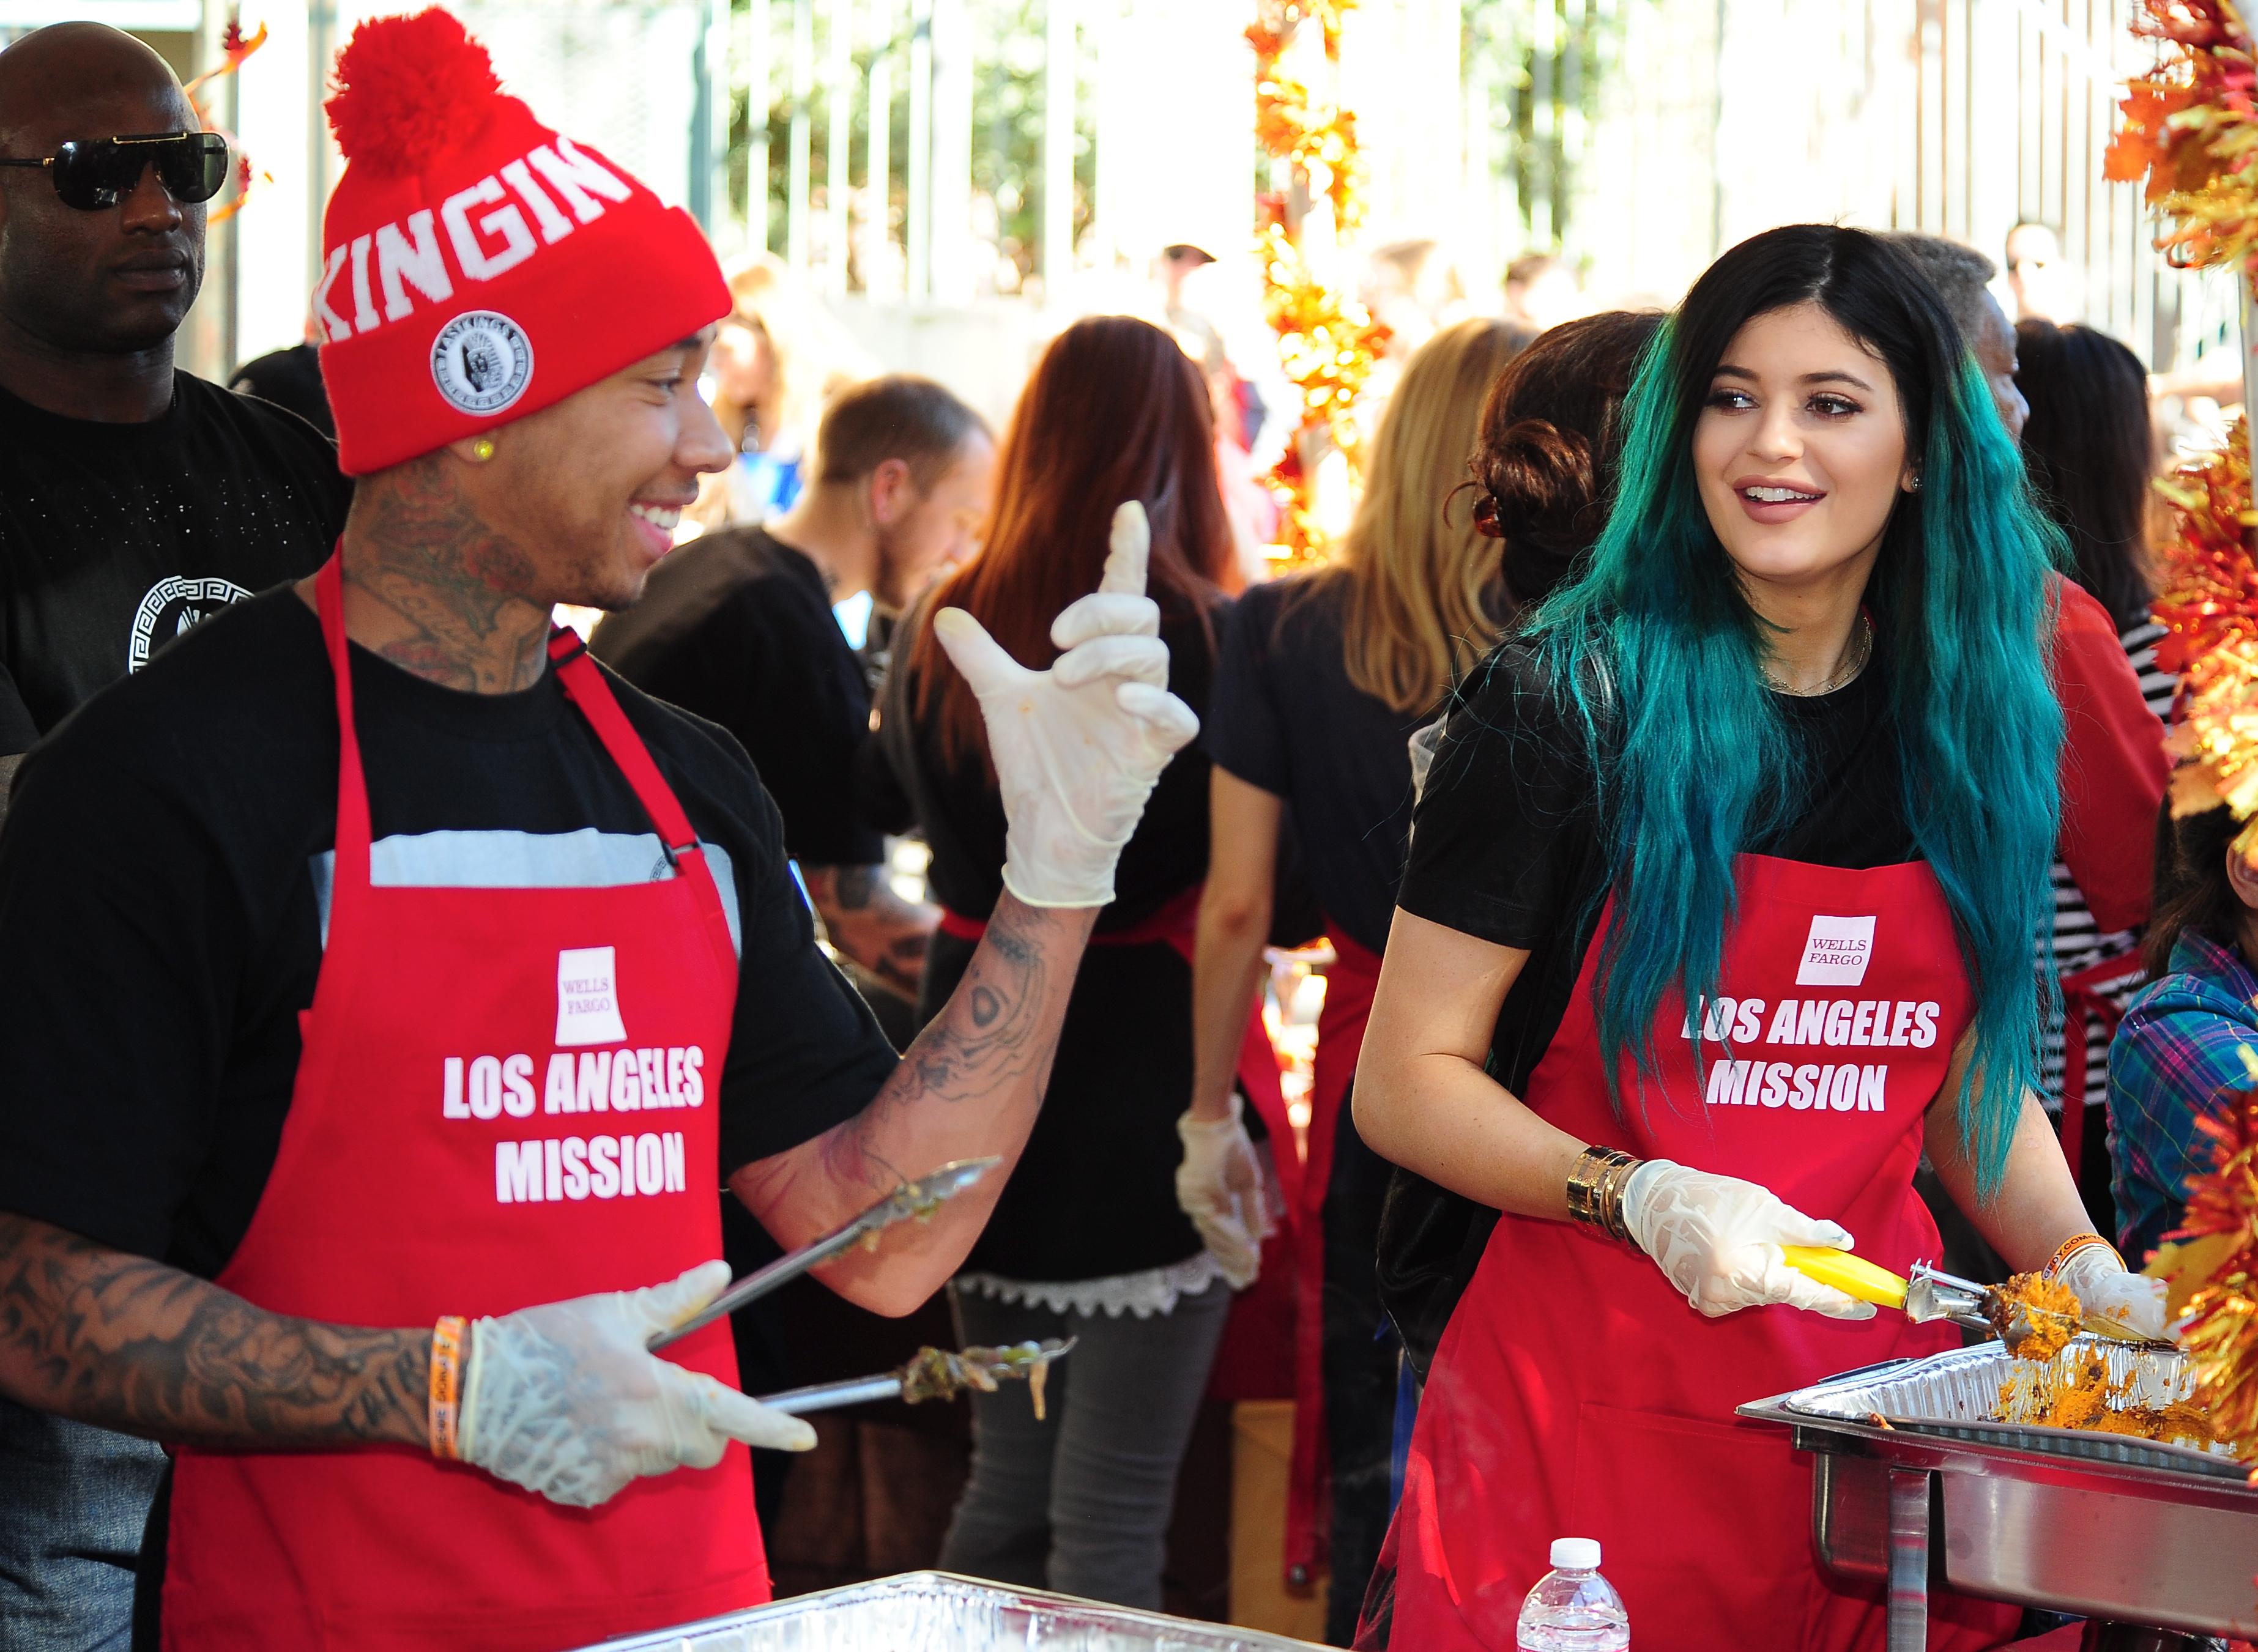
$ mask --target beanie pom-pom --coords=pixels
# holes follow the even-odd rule
[[[346,160],[391,173],[419,173],[479,136],[492,115],[500,84],[486,47],[470,37],[458,18],[434,6],[415,15],[379,18],[362,23],[336,61],[333,94],[325,104],[330,124]]]

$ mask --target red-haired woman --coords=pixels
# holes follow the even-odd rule
[[[1160,1604],[1162,1546],[1179,1465],[1237,1283],[1246,1282],[1252,1258],[1212,1255],[1177,1202],[1178,1116],[1193,1075],[1189,946],[1208,860],[1208,760],[1187,748],[1164,770],[1120,863],[1074,989],[1042,1112],[991,1220],[951,1290],[963,1340],[989,1345],[1067,1335],[1080,1339],[1072,1359],[1053,1368],[1046,1423],[1019,1392],[974,1396],[975,1464],[941,1555],[949,1570],[1142,1607]],[[1082,321],[1052,342],[1024,392],[998,459],[996,513],[979,557],[945,583],[923,610],[966,609],[1022,664],[1041,669],[1057,656],[1051,616],[1097,589],[1116,507],[1140,500],[1151,524],[1148,590],[1171,660],[1168,687],[1198,712],[1209,697],[1231,535],[1217,489],[1209,398],[1198,371],[1168,335],[1140,321],[1111,316]],[[921,1010],[947,1001],[1000,890],[1006,827],[978,704],[915,618],[884,698],[883,745],[932,850],[931,890],[947,913],[928,956]]]

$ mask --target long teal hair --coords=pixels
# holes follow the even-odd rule
[[[1914,265],[1878,238],[1843,227],[1795,224],[1746,240],[1712,265],[1651,348],[1629,398],[1615,505],[1584,573],[1534,615],[1527,636],[1602,776],[1601,801],[1613,901],[1598,962],[1596,1018],[1612,1099],[1621,1056],[1634,1055],[1640,1095],[1658,1069],[1654,1032],[1661,1014],[1716,995],[1724,929],[1734,913],[1736,854],[1765,842],[1802,807],[1810,778],[1761,672],[1769,627],[1752,609],[1701,501],[1691,454],[1694,429],[1729,342],[1751,317],[1813,301],[1886,362],[1897,388],[1921,488],[1898,499],[1865,596],[1878,628],[1874,669],[1886,670],[1911,833],[1944,891],[1976,994],[1976,1056],[1961,1097],[1962,1138],[1986,1198],[1999,1187],[2026,1088],[2036,1084],[2041,1022],[2055,1007],[2051,972],[2034,968],[2034,948],[2050,935],[2062,720],[2043,650],[2052,627],[2049,573],[2063,554],[2059,537],[2029,500],[2020,457],[1945,308]]]

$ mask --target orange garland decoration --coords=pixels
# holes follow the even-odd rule
[[[1301,418],[1283,456],[1267,480],[1282,509],[1279,541],[1269,554],[1285,568],[1313,565],[1324,560],[1327,537],[1317,511],[1314,457],[1329,444],[1346,457],[1353,478],[1360,464],[1363,438],[1355,409],[1388,333],[1358,300],[1330,285],[1311,267],[1300,240],[1300,227],[1282,198],[1266,195],[1258,203],[1263,221],[1258,248],[1264,275],[1266,318],[1278,335],[1281,365],[1302,400]],[[1357,0],[1283,0],[1246,32],[1256,54],[1256,132],[1265,152],[1289,165],[1296,183],[1305,189],[1320,169],[1337,230],[1346,235],[1363,223],[1366,174],[1359,155],[1353,110],[1317,103],[1308,84],[1282,71],[1281,58],[1300,25],[1318,26],[1328,61],[1338,62],[1342,18]]]
[[[187,82],[183,89],[203,130],[217,131],[226,138],[236,160],[236,197],[207,212],[207,227],[223,223],[241,210],[256,184],[272,184],[272,174],[254,168],[252,160],[236,135],[217,124],[199,92],[210,84],[238,72],[244,61],[266,44],[268,32],[263,23],[253,35],[245,36],[238,14],[231,14],[221,40],[223,57],[220,64]]]
[[[2206,1412],[2215,1435],[2232,1447],[2240,1460],[2252,1465],[2251,1481],[2258,1485],[2258,1364],[2249,1355],[2258,1342],[2258,1088],[2229,1095],[2226,1116],[2198,1118],[2197,1124],[2214,1145],[2214,1169],[2190,1181],[2183,1227],[2169,1237],[2187,1240],[2225,1235],[2233,1248],[2189,1305],[2189,1322],[2178,1337],[2197,1375],[2196,1402]]]
[[[2168,222],[2156,245],[2176,267],[2242,266],[2247,275],[2258,273],[2258,66],[2254,66],[2251,35],[2233,0],[2142,0],[2134,32],[2176,47],[2147,74],[2131,82],[2120,103],[2125,123],[2112,138],[2105,159],[2105,176],[2118,182],[2146,180],[2145,198]]]
[[[2152,612],[2169,634],[2158,645],[2158,664],[2183,678],[2183,708],[2172,737],[2174,751],[2189,761],[2174,772],[2173,812],[2183,817],[2225,803],[2244,821],[2258,812],[2258,576],[2247,531],[2253,519],[2247,422],[2241,419],[2231,429],[2227,450],[2182,464],[2155,486],[2169,505],[2172,525],[2161,549],[2162,583]]]
[[[2183,761],[2172,776],[2172,812],[2183,816],[2225,804],[2245,826],[2235,844],[2247,854],[2258,847],[2258,563],[2254,563],[2250,434],[2247,414],[2230,432],[2226,450],[2183,465],[2158,485],[2175,517],[2162,549],[2164,579],[2153,614],[2170,633],[2158,647],[2158,664],[2183,676],[2182,713],[2170,743]],[[2258,70],[2250,32],[2234,0],[2141,0],[2135,33],[2169,45],[2156,67],[2128,84],[2104,168],[2112,181],[2145,181],[2145,199],[2166,220],[2156,246],[2178,268],[2236,267],[2246,282],[2258,282]],[[2258,1088],[2228,1096],[2226,1116],[2197,1121],[2216,1145],[2215,1170],[2191,1181],[2183,1239],[2229,1235],[2230,1251],[2190,1301],[2191,1317],[2178,1336],[2197,1375],[2197,1399],[2258,1482]]]

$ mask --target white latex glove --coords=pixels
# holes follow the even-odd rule
[[[1199,721],[1186,704],[1166,691],[1169,655],[1159,637],[1159,607],[1145,595],[1148,530],[1142,506],[1132,500],[1118,508],[1099,590],[1072,603],[1054,620],[1050,638],[1063,652],[1047,671],[1030,671],[1011,657],[969,613],[948,607],[933,618],[935,635],[982,705],[1007,822],[1003,883],[1022,902],[1039,907],[1099,907],[1112,901],[1116,860],[1139,822],[1150,791],[1173,755],[1197,734]]]
[[[2120,1324],[2141,1336],[2159,1340],[2164,1336],[2167,1288],[2163,1280],[2130,1273],[2112,1251],[2102,1245],[2089,1245],[2074,1252],[2056,1276],[2077,1295],[2084,1312]]]
[[[601,1294],[536,1307],[499,1318],[479,1319],[472,1329],[458,1431],[461,1457],[488,1472],[562,1504],[586,1507],[602,1504],[639,1476],[717,1464],[729,1439],[770,1449],[805,1451],[816,1443],[813,1429],[800,1419],[771,1410],[731,1388],[646,1351],[647,1339],[685,1320],[722,1292],[731,1278],[727,1263],[715,1259],[668,1283],[631,1292]]]
[[[1177,1131],[1185,1148],[1175,1177],[1178,1206],[1192,1221],[1210,1252],[1215,1256],[1231,1288],[1239,1291],[1253,1284],[1259,1275],[1261,1242],[1274,1230],[1266,1207],[1260,1165],[1244,1125],[1240,1096],[1232,1094],[1228,1116],[1219,1120],[1202,1120],[1189,1110],[1177,1120]]]
[[[1622,1209],[1631,1236],[1699,1311],[1711,1318],[1753,1307],[1783,1303],[1843,1320],[1872,1318],[1876,1308],[1808,1278],[1785,1264],[1780,1247],[1788,1244],[1850,1249],[1852,1237],[1837,1223],[1805,1216],[1757,1183],[1694,1170],[1666,1159],[1651,1159],[1633,1172],[1623,1190]]]

